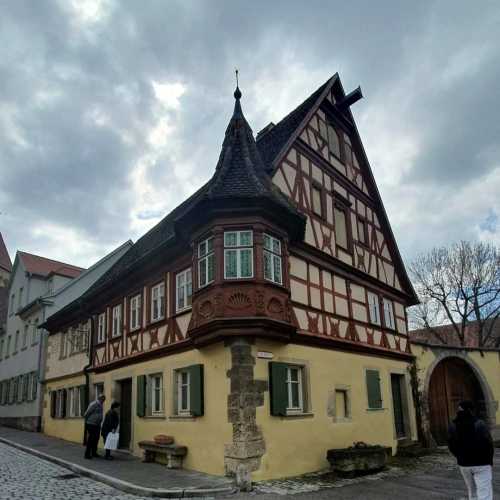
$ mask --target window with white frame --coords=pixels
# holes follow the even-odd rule
[[[161,282],[151,288],[151,321],[157,321],[165,317],[165,283]]]
[[[374,324],[379,325],[381,324],[379,299],[378,295],[372,292],[368,292],[368,303],[369,307],[370,323]]]
[[[253,232],[249,230],[244,231],[232,231],[224,233],[224,275],[225,279],[253,278]]]
[[[64,389],[62,390],[58,390],[57,392],[57,396],[56,417],[59,418],[63,418],[65,415],[65,404],[66,402],[65,391]]]
[[[97,342],[98,344],[103,343],[105,342],[106,338],[106,312],[99,314],[98,319],[97,338]]]
[[[199,287],[203,287],[213,282],[215,278],[215,264],[214,241],[214,237],[209,237],[198,244],[198,259]]]
[[[133,330],[139,329],[141,325],[141,295],[139,294],[134,296],[130,300],[130,329]]]
[[[38,318],[36,318],[32,326],[32,345],[36,345],[38,343],[39,339],[38,320]]]
[[[383,301],[384,321],[386,328],[393,329],[395,329],[395,325],[394,314],[393,305],[392,301],[388,300],[389,299],[384,298]]]
[[[15,334],[14,347],[13,354],[17,353],[19,346],[19,341],[20,333],[18,329]]]
[[[181,415],[185,415],[190,414],[190,372],[186,370],[176,370],[176,404],[177,414]]]
[[[26,324],[24,327],[23,335],[22,340],[22,347],[23,349],[27,347],[28,343],[29,324]]]
[[[278,284],[283,284],[282,271],[281,244],[280,240],[265,233],[263,236],[264,249],[263,253],[264,257],[264,278]]]
[[[69,405],[69,417],[82,417],[83,410],[81,406],[82,396],[83,387],[79,386],[80,387],[73,387],[68,390]]]
[[[180,272],[176,276],[176,310],[181,311],[190,307],[192,298],[192,273],[190,268]]]
[[[94,383],[94,388],[95,400],[98,400],[99,396],[103,395],[104,393],[104,384],[102,383],[96,383],[95,385]]]
[[[112,308],[112,338],[117,337],[121,335],[122,311],[121,313],[122,308],[121,304],[120,304]]]
[[[150,381],[149,388],[150,386],[150,401],[151,415],[153,416],[163,414],[164,409],[163,406],[163,374],[154,374],[149,377]]]
[[[286,382],[288,398],[287,411],[292,413],[295,412],[304,412],[303,395],[303,369],[299,366],[291,365],[287,367],[287,375]]]

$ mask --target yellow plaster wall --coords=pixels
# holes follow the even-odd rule
[[[257,480],[282,477],[310,472],[329,467],[325,454],[329,448],[349,447],[356,441],[395,447],[397,443],[395,436],[390,379],[390,372],[405,374],[411,434],[412,439],[416,439],[416,427],[406,362],[396,360],[291,344],[284,345],[273,342],[258,341],[253,348],[255,357],[260,350],[274,354],[272,361],[293,362],[304,364],[307,368],[310,415],[298,417],[278,417],[270,415],[269,391],[265,395],[265,405],[257,409],[257,423],[262,429],[266,445],[266,452],[262,459],[260,470],[254,473],[253,478]],[[336,386],[348,386],[350,390],[352,422],[335,422],[331,414],[332,397]],[[365,374],[367,368],[380,369],[383,410],[367,410],[367,396]],[[268,359],[256,358],[255,378],[268,380]]]
[[[65,419],[53,418],[50,415],[50,392],[80,386],[85,384],[85,375],[78,375],[53,382],[48,381],[45,386],[42,420],[42,429],[45,434],[69,441],[79,443],[83,442],[83,435],[84,423],[83,418],[63,418]]]
[[[227,398],[229,391],[229,380],[226,375],[231,363],[229,350],[224,348],[222,342],[199,350],[194,350],[123,367],[104,373],[92,374],[91,379],[92,384],[103,382],[106,398],[106,410],[118,394],[118,381],[132,377],[132,430],[131,447],[134,454],[140,456],[142,452],[137,443],[143,440],[152,440],[156,434],[165,434],[172,435],[177,443],[188,447],[188,453],[184,461],[184,468],[220,475],[224,475],[224,445],[232,441],[232,428],[227,419]],[[204,399],[205,407],[204,416],[193,418],[176,418],[173,414],[173,390],[174,370],[191,365],[200,363],[204,365]],[[140,417],[136,415],[137,376],[151,374],[163,372],[165,417]]]

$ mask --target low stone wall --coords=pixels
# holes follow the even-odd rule
[[[31,417],[0,417],[0,425],[27,431],[40,432],[41,428],[41,417],[37,416]]]

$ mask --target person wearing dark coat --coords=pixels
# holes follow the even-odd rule
[[[84,415],[84,432],[86,432],[86,444],[85,459],[91,459],[94,457],[99,457],[97,450],[99,438],[99,432],[101,427],[103,416],[103,406],[106,398],[102,393],[96,401],[90,403]]]
[[[115,402],[111,404],[111,409],[106,413],[102,427],[101,432],[105,445],[107,437],[110,432],[116,432],[118,428],[119,424],[119,418],[118,409],[121,403]],[[113,458],[111,455],[111,450],[105,448],[105,459],[112,460]]]
[[[485,422],[475,416],[474,404],[469,401],[462,401],[459,405],[456,417],[450,426],[448,444],[450,452],[455,456],[466,485],[468,492],[469,500],[493,500],[492,481],[492,471],[494,448],[492,437]]]

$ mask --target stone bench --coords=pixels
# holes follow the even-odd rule
[[[183,460],[187,453],[187,447],[174,444],[159,444],[153,441],[142,441],[138,443],[140,448],[144,450],[144,462],[148,463],[155,462],[158,455],[164,455],[167,460],[166,468],[173,469],[181,469]]]

